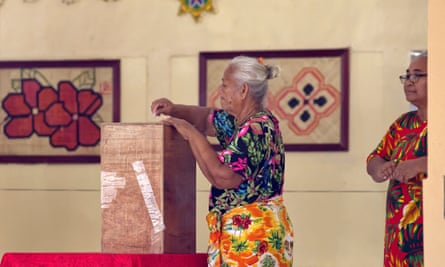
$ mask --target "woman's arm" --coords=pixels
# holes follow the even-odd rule
[[[207,139],[192,125],[185,120],[172,117],[164,119],[165,124],[171,125],[176,128],[179,133],[187,140],[188,140],[193,154],[203,174],[213,186],[219,189],[237,188],[243,181],[242,177],[220,161],[217,156],[217,154],[211,146]]]
[[[367,173],[371,176],[374,181],[380,183],[385,181],[388,179],[392,178],[393,173],[396,165],[394,162],[385,160],[379,156],[375,156],[369,160],[367,164]]]
[[[397,166],[394,171],[393,176],[392,178],[397,180],[401,182],[405,182],[412,178],[417,176],[420,173],[427,173],[427,158],[428,157],[425,156],[421,157],[404,161],[398,163]]]
[[[199,106],[176,104],[172,103],[171,101],[165,98],[154,100],[151,107],[152,112],[157,116],[163,114],[186,120],[198,129],[202,133],[208,136],[215,136],[215,132],[212,124],[208,120],[210,114],[213,110],[212,108]]]

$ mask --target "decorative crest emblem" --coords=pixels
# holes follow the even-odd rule
[[[197,23],[200,19],[203,12],[208,12],[215,13],[215,10],[213,6],[213,0],[179,0],[181,4],[178,13],[178,15],[182,15],[189,12]]]

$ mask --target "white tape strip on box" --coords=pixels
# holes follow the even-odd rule
[[[143,162],[139,161],[132,162],[132,165],[134,170],[142,193],[145,204],[152,222],[153,228],[154,233],[158,233],[164,230],[165,226],[163,220],[163,218],[158,205],[156,201],[155,197],[149,178],[144,166]]]
[[[125,187],[126,182],[124,177],[116,177],[116,173],[114,172],[106,172],[102,171],[101,174],[101,208],[109,208],[109,207],[112,202],[116,197],[117,193],[117,189],[120,189]]]

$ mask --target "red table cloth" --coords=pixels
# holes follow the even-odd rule
[[[171,266],[178,267],[202,267],[207,266],[207,253],[185,254],[125,254],[103,253],[15,253],[5,253],[0,264],[0,267],[87,267],[94,267],[98,266],[103,267],[167,267]]]

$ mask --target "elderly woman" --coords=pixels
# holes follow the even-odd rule
[[[272,113],[264,107],[268,86],[268,80],[278,76],[279,70],[277,66],[264,65],[261,59],[240,56],[233,58],[223,73],[222,82],[218,89],[222,109],[214,109],[207,107],[174,104],[165,98],[153,101],[151,109],[156,115],[163,114],[171,116],[163,121],[174,127],[189,142],[191,149],[202,172],[211,184],[211,189],[207,219],[210,232],[208,252],[208,266],[292,266],[293,228],[282,199],[284,177],[285,155],[283,143],[278,121]],[[223,149],[216,153],[204,135],[217,137]]]
[[[419,267],[424,266],[423,235],[423,202],[422,198],[423,184],[423,179],[427,178],[427,54],[425,53],[414,58],[406,70],[406,74],[399,77],[403,84],[406,100],[418,108],[402,114],[392,123],[376,148],[367,156],[367,171],[374,181],[379,183],[388,181],[384,255],[384,266]]]

